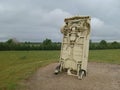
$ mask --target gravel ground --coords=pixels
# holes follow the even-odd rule
[[[78,80],[77,77],[73,76],[68,76],[66,72],[61,73],[57,75],[54,75],[54,71],[56,66],[57,66],[57,63],[54,63],[44,67],[40,68],[33,76],[29,78],[24,82],[27,89],[28,90],[120,90],[120,65],[112,64],[98,63],[90,62],[88,65],[88,73],[86,77],[82,80]]]

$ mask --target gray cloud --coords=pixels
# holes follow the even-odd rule
[[[92,25],[91,32],[91,39],[94,41],[98,41],[104,39],[110,41],[115,40],[119,41],[120,39],[120,24],[119,26],[120,21],[119,18],[120,14],[119,10],[120,6],[120,1],[118,0],[58,0],[47,0],[49,1],[41,0],[0,0],[0,41],[5,41],[10,38],[15,38],[21,41],[41,41],[45,39],[45,38],[49,38],[53,40],[54,41],[61,41],[62,37],[61,32],[60,34],[60,29],[64,23],[64,18],[76,15],[89,15],[92,17],[91,22],[91,27]]]

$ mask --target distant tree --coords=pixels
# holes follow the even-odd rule
[[[105,40],[101,40],[98,46],[99,49],[107,49],[108,47],[107,42]]]
[[[52,43],[51,39],[46,39],[43,41],[43,45],[51,45]]]
[[[95,43],[91,42],[93,41],[91,39],[89,42],[89,49],[91,50],[95,49]]]
[[[10,40],[6,41],[6,43],[11,44],[13,43],[13,40],[12,39],[8,39]]]
[[[17,39],[15,38],[14,38],[7,40],[6,43],[11,44],[15,44],[19,43]]]
[[[5,43],[0,42],[0,51],[5,50],[6,46],[5,47]]]
[[[116,49],[120,48],[120,44],[117,42],[115,41],[110,44],[110,48],[115,49]]]
[[[52,41],[49,39],[45,39],[42,44],[43,49],[46,50],[53,50],[51,49],[52,47]]]

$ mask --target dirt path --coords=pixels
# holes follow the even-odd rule
[[[120,65],[107,64],[99,63],[89,63],[88,66],[88,73],[87,77],[86,77],[82,80],[78,80],[77,77],[72,76],[68,76],[66,73],[62,73],[58,75],[54,75],[53,73],[55,68],[57,64],[55,63],[39,69],[32,77],[25,81],[27,88],[27,90],[120,90]]]

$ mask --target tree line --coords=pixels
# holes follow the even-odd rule
[[[15,39],[9,39],[8,41],[4,42],[0,42],[0,51],[11,50],[60,50],[61,44],[62,43],[57,42],[53,42],[49,39],[46,39],[42,42],[34,42],[36,43],[32,42],[17,42],[13,40]]]
[[[46,39],[42,42],[37,43],[29,42],[17,42],[12,39],[7,40],[9,41],[4,42],[0,42],[0,51],[4,51],[7,50],[5,51],[10,50],[60,50],[61,48],[61,43],[59,42],[52,42],[52,40],[50,39]],[[89,48],[90,50],[94,50],[109,49],[120,49],[120,43],[115,41],[113,42],[108,42],[104,40],[100,40],[102,41],[96,43],[91,41],[90,39],[90,44]]]
[[[89,49],[91,50],[95,50],[108,49],[120,49],[120,43],[116,41],[110,42],[104,41],[106,40],[101,40],[101,41],[97,43],[93,42],[90,40],[90,45]]]

